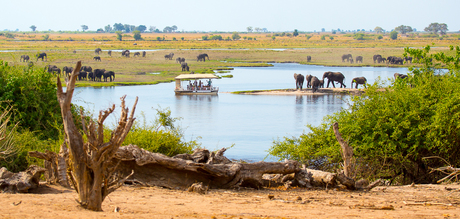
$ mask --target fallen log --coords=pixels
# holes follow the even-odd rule
[[[192,160],[169,157],[162,154],[149,152],[134,145],[127,145],[129,146],[120,147],[112,161],[114,163],[119,163],[117,170],[121,177],[126,176],[134,170],[134,174],[129,179],[138,181],[150,186],[159,186],[169,188],[186,190],[194,183],[199,182],[211,189],[224,189],[244,187],[260,188],[264,186],[264,180],[262,179],[264,174],[289,174],[298,172],[300,169],[297,161],[275,162],[235,163],[227,163],[227,159],[222,158],[224,150],[215,153],[214,162],[209,162],[209,157],[213,158],[211,153],[207,160],[198,158],[197,154],[208,154],[201,149],[196,154],[188,157],[196,158]],[[224,163],[214,164],[216,156],[225,161]],[[187,156],[178,156],[182,158]]]
[[[42,174],[46,171],[45,169],[34,165],[32,165],[25,171],[17,173],[13,173],[9,171],[3,166],[0,170],[0,191],[7,193],[26,193],[30,189],[37,188],[39,185],[40,178]]]

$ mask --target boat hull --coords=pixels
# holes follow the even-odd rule
[[[188,90],[175,90],[175,94],[178,95],[217,95],[218,93],[218,91],[216,90],[211,91],[207,90],[192,90],[194,91]]]

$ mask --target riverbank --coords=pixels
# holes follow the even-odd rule
[[[336,189],[303,189],[295,188],[287,190],[283,188],[273,189],[208,190],[206,194],[200,194],[179,190],[173,190],[156,187],[123,186],[108,196],[102,204],[103,212],[95,212],[83,209],[76,201],[77,193],[73,190],[54,185],[42,186],[28,193],[22,194],[0,194],[0,205],[4,206],[0,214],[1,218],[169,218],[341,218],[345,217],[360,218],[456,218],[460,217],[460,185],[455,184],[447,185],[424,185],[377,187],[368,192]]]

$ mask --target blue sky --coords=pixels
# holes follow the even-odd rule
[[[0,13],[0,30],[6,29],[11,30],[30,31],[30,26],[35,25],[39,31],[48,30],[81,30],[81,25],[87,25],[90,31],[117,23],[136,25],[155,26],[162,31],[163,27],[176,25],[179,31],[246,31],[247,26],[265,28],[269,31],[292,31],[296,28],[300,31],[320,31],[323,27],[328,31],[333,29],[350,30],[362,29],[369,30],[379,26],[388,31],[400,25],[406,25],[421,31],[432,22],[447,23],[449,31],[459,31],[460,27],[458,11],[460,7],[460,0],[385,0],[381,1],[361,0],[265,0],[261,1],[247,0],[231,0],[227,1],[213,0],[157,0],[153,1],[125,0],[108,0],[104,1],[90,0],[69,1],[65,0],[10,0],[2,3],[2,13]]]

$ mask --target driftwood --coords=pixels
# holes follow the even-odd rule
[[[46,170],[43,168],[33,165],[26,170],[27,171],[17,173],[13,173],[9,171],[3,166],[0,170],[0,191],[8,193],[18,193],[16,192],[25,193],[30,189],[37,188],[39,185],[39,181],[41,176]]]
[[[181,189],[185,190],[190,187],[193,183],[201,182],[210,189],[217,188],[223,189],[245,187],[260,188],[264,186],[264,181],[262,176],[265,174],[289,174],[298,172],[300,169],[297,162],[293,161],[287,161],[282,163],[276,162],[234,163],[227,163],[228,158],[223,159],[222,155],[225,150],[216,153],[213,159],[212,154],[201,149],[190,156],[183,155],[173,158],[158,153],[154,153],[141,149],[134,145],[127,145],[129,146],[120,147],[112,163],[119,163],[118,170],[122,177],[127,176],[134,170],[134,174],[128,179],[134,182],[141,182],[146,185],[153,186],[158,186],[176,189]],[[211,160],[216,161],[216,156],[223,160],[223,163],[211,164]],[[177,158],[180,157],[194,157],[201,162],[198,162],[188,159]],[[199,156],[209,154],[208,160],[204,160]]]
[[[38,158],[44,160],[44,166],[46,170],[45,174],[45,178],[47,182],[47,183],[52,184],[56,183],[58,181],[58,177],[59,173],[58,172],[57,159],[58,155],[52,151],[46,150],[46,152],[45,153],[36,151],[30,151],[28,152],[29,156]]]

